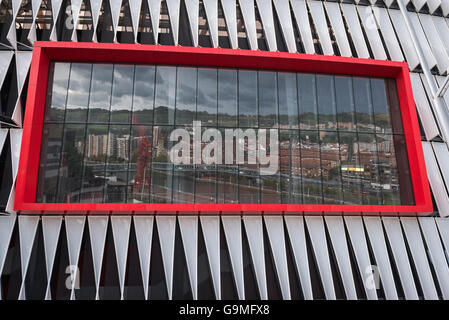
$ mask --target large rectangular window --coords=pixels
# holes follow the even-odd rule
[[[394,81],[388,79],[337,75],[236,69],[148,65],[69,63],[56,62],[51,65],[49,78],[36,201],[44,203],[157,203],[180,204],[318,204],[353,205],[414,205],[414,198],[400,110]],[[173,162],[172,147],[180,142],[169,138],[178,129],[185,130],[188,137],[187,155],[182,163]],[[263,155],[274,165],[268,173]],[[205,139],[204,132],[215,135],[213,139]],[[197,139],[195,126],[201,126]],[[207,163],[206,157],[215,159]]]

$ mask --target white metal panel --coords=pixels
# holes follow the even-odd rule
[[[333,49],[329,33],[324,11],[322,1],[313,1],[307,1],[310,11],[320,42],[322,48],[325,55],[334,55]]]
[[[220,221],[218,216],[201,216],[200,218],[206,249],[210,267],[212,280],[214,288],[215,296],[217,300],[221,300],[221,290],[220,267]]]
[[[222,216],[222,220],[229,253],[235,281],[237,289],[238,296],[241,301],[245,299],[244,285],[243,262],[242,242],[241,225],[241,216]]]
[[[174,40],[174,45],[178,45],[179,24],[180,6],[180,0],[166,0],[171,25],[172,29],[172,32]]]
[[[31,254],[39,221],[39,216],[32,216],[22,215],[18,217],[19,227],[20,250],[21,262],[21,267],[22,281],[18,299],[21,300],[26,300],[25,286],[26,276],[28,268],[29,261]]]
[[[61,6],[62,2],[62,0],[52,0],[51,3],[52,14],[53,22],[52,31],[51,31],[49,39],[52,41],[57,41],[57,32],[56,28],[57,24],[57,20]]]
[[[330,21],[332,27],[341,56],[351,57],[352,55],[344,24],[339,4],[334,2],[323,2]]]
[[[10,63],[14,53],[14,51],[0,51],[0,89],[1,89],[5,78],[9,68]]]
[[[357,6],[357,10],[359,14],[362,25],[367,37],[372,51],[375,59],[382,60],[387,60],[387,56],[381,39],[379,33],[373,13],[370,6]]]
[[[69,269],[72,282],[71,295],[70,300],[75,300],[75,286],[78,281],[77,280],[79,276],[78,273],[78,263],[79,257],[83,234],[85,222],[85,216],[66,216],[65,221],[69,259],[70,267]]]
[[[404,290],[405,298],[409,300],[417,300],[419,299],[416,288],[405,245],[399,220],[397,217],[383,217],[382,219],[388,239],[398,271],[403,290]]]
[[[435,218],[436,222],[443,244],[445,248],[446,255],[449,256],[449,219],[445,218]],[[1,269],[1,264],[0,266]],[[1,263],[1,259],[0,262]]]
[[[411,81],[415,104],[427,139],[429,141],[439,135],[439,130],[436,123],[424,88],[419,75],[415,73],[410,73],[410,77]]]
[[[16,28],[16,18],[21,5],[22,0],[13,0],[11,1],[12,13],[12,18],[9,30],[6,36],[6,38],[14,49],[17,50]]]
[[[256,22],[255,13],[254,0],[238,0],[242,14],[244,22],[246,32],[251,50],[257,50],[258,48],[256,28]]]
[[[306,243],[303,216],[284,216],[294,257],[297,271],[298,273],[304,297],[307,300],[313,300],[313,295],[311,283],[310,272],[308,259]]]
[[[417,13],[413,12],[407,12],[408,15],[411,23],[412,24],[414,29],[420,45],[425,56],[425,58],[428,64],[431,69],[437,66],[437,61],[427,40],[424,32],[418,17]]]
[[[147,0],[147,1],[149,8],[151,19],[152,27],[154,38],[155,44],[159,44],[158,43],[159,25],[160,17],[161,0]]]
[[[89,234],[91,241],[91,248],[96,289],[96,295],[95,299],[99,301],[99,293],[100,279],[102,268],[104,252],[108,223],[108,216],[89,216],[88,219]]]
[[[364,221],[371,246],[373,250],[374,255],[385,295],[387,300],[398,300],[398,297],[392,271],[391,266],[381,222],[380,217],[363,217]]]
[[[401,217],[401,223],[405,233],[413,259],[414,264],[418,275],[425,299],[437,300],[438,296],[433,280],[432,275],[428,261],[426,252],[417,219],[414,217]]]
[[[315,54],[315,49],[311,31],[309,19],[306,5],[305,0],[290,0],[292,8],[299,31],[303,45],[307,54]]]
[[[427,4],[429,9],[429,12],[432,14],[436,11],[441,4],[442,1],[440,0],[427,0]]]
[[[137,43],[138,28],[139,24],[139,19],[141,11],[142,0],[128,0],[131,17],[135,43]]]
[[[293,26],[291,14],[289,0],[273,0],[276,11],[279,18],[280,23],[282,31],[287,48],[289,52],[297,52],[295,37],[293,29]]]
[[[36,40],[36,26],[35,26],[37,14],[38,14],[42,1],[43,0],[33,0],[31,1],[32,9],[32,22],[29,33],[27,37],[31,44],[33,44],[34,40]]]
[[[236,0],[220,0],[222,5],[224,15],[226,23],[228,33],[231,46],[232,49],[237,49],[238,47],[237,29]]]
[[[442,86],[445,80],[445,77],[443,76],[435,76],[436,84],[437,82],[438,87]],[[449,91],[446,91],[442,98],[443,98],[444,101],[447,107],[449,106]],[[425,78],[421,80],[425,81]],[[427,82],[426,85],[428,85]]]
[[[198,272],[198,216],[179,216],[178,219],[180,227],[181,234],[187,265],[188,272],[194,300],[198,300],[198,278],[197,280]]]
[[[341,6],[347,25],[348,23],[348,28],[356,50],[357,54],[359,58],[370,58],[369,53],[361,28],[355,5],[342,3]]]
[[[170,301],[172,299],[173,277],[174,255],[175,238],[176,216],[156,216],[156,220],[161,248],[162,257],[167,285],[168,297]]]
[[[370,260],[368,248],[367,244],[362,220],[361,216],[345,216],[344,220],[347,227],[351,242],[354,252],[361,277],[365,280],[367,274],[372,271],[372,264]],[[376,289],[375,287],[371,287],[367,285],[367,281],[363,281],[365,291],[366,295],[369,300],[378,300]]]
[[[422,142],[425,161],[427,172],[433,174],[428,174],[428,178],[434,197],[439,212],[441,216],[445,216],[449,215],[449,198],[442,178],[439,169],[431,144],[428,142]]]
[[[440,239],[435,221],[435,219],[430,217],[419,217],[418,220],[421,227],[428,250],[430,256],[431,262],[434,268],[443,297],[443,299],[448,300],[449,298],[449,270],[448,261],[445,256],[445,253],[442,245]],[[431,279],[428,281],[432,280],[433,285],[433,280]]]
[[[291,296],[287,263],[285,239],[283,221],[282,217],[280,215],[276,216],[269,216],[265,215],[264,218],[272,253],[274,259],[277,277],[278,277],[283,299],[286,300],[290,300]]]
[[[83,0],[71,0],[71,4],[72,20],[73,25],[71,41],[77,41],[77,34],[76,29],[78,22],[80,12],[82,1]]]
[[[218,47],[219,43],[218,36],[218,0],[203,0],[203,2],[207,18],[208,25],[211,39],[213,48],[214,47]]]
[[[275,31],[274,24],[272,4],[271,0],[256,0],[257,5],[263,26],[264,34],[267,44],[269,51],[277,51],[277,47]]]
[[[439,164],[440,162],[440,167],[442,174],[442,175],[447,187],[449,184],[449,166],[446,164],[449,164],[449,152],[446,144],[444,143],[432,142],[432,146],[437,160]],[[441,212],[440,210],[440,216],[447,216],[449,212]],[[443,184],[441,187],[444,188]]]
[[[148,299],[149,287],[149,277],[151,257],[152,244],[153,230],[153,226],[154,220],[153,216],[137,216],[133,216],[136,235],[137,245],[139,254],[139,258],[141,270],[144,289],[145,299]]]
[[[199,0],[184,0],[186,6],[187,14],[188,15],[190,28],[193,41],[193,44],[196,48],[198,45],[198,30],[199,4]]]
[[[11,155],[12,165],[13,179],[13,183],[16,179],[17,175],[20,156],[21,145],[22,139],[22,129],[10,129]]]
[[[96,29],[97,31],[98,21],[99,17],[102,3],[102,0],[90,0],[91,11],[93,26],[93,31],[94,29],[92,41],[96,42],[97,40]]]
[[[438,35],[441,40],[442,44],[444,47],[447,53],[449,53],[449,27],[447,23],[446,22],[446,18],[441,17],[437,16],[431,16],[432,18],[433,23],[436,29]],[[447,0],[448,5],[449,4],[449,0]]]
[[[62,220],[62,216],[42,216],[42,223],[43,237],[45,252],[46,271],[47,279],[47,287],[46,291],[45,300],[51,300],[51,286],[50,286],[53,267],[61,227]]]
[[[330,263],[328,250],[323,219],[321,216],[305,216],[305,220],[307,228],[308,228],[313,248],[314,254],[316,260],[324,290],[326,299],[331,300],[335,300],[336,296],[333,281],[332,273]]]
[[[265,263],[264,246],[263,235],[262,216],[244,216],[243,219],[248,240],[254,270],[258,286],[260,296],[261,300],[268,300]]]
[[[19,96],[22,91],[28,72],[30,65],[32,56],[32,52],[30,51],[17,51],[16,54],[16,63],[17,81],[17,85]]]
[[[3,272],[3,269],[7,254],[11,238],[13,232],[16,219],[16,214],[0,216],[0,276]],[[2,298],[2,291],[0,288],[0,301]]]
[[[396,37],[387,9],[383,8],[376,7],[372,7],[373,14],[376,20],[377,27],[380,31],[382,35],[389,53],[391,59],[395,61],[405,61],[397,38]]]
[[[122,0],[109,0],[111,13],[112,20],[112,24],[114,37],[114,42],[117,42],[117,38],[116,37],[118,26],[121,8],[122,2]]]
[[[357,300],[357,296],[354,281],[346,238],[345,228],[344,226],[342,217],[338,216],[326,216],[324,217],[331,241],[335,254],[339,271],[343,284],[347,301],[348,300]]]
[[[130,234],[131,220],[131,216],[112,216],[111,219],[112,230],[118,270],[119,281],[121,296],[121,300],[124,300],[124,293],[125,277],[127,262],[128,250]]]
[[[6,139],[9,129],[4,129],[0,128],[0,153],[3,149],[4,144],[6,140]]]
[[[443,16],[447,16],[449,13],[449,0],[441,0],[441,7],[443,15]]]
[[[411,0],[411,1],[415,7],[416,9],[416,11],[420,11],[425,4],[426,4],[426,0]]]

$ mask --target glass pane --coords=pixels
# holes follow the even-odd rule
[[[237,125],[237,70],[218,70],[218,122],[219,126],[228,127],[233,127]]]
[[[370,79],[368,78],[363,78],[353,77],[354,97],[356,114],[357,130],[360,132],[373,132],[374,130],[373,110],[371,98]]]
[[[145,124],[152,123],[153,119],[154,93],[155,70],[155,66],[136,66],[135,69],[133,105],[133,113],[132,124]]]
[[[300,129],[317,129],[318,120],[317,115],[318,113],[316,97],[316,79],[314,74],[298,74],[297,77],[298,90],[299,108],[299,113]]]
[[[49,121],[60,122],[64,121],[66,101],[67,97],[68,84],[70,69],[70,63],[63,63],[57,62],[52,65],[53,71],[53,81],[49,81],[48,87],[47,102],[47,108],[45,116],[45,121]]]
[[[325,204],[343,204],[342,186],[340,170],[341,167],[340,162],[340,152],[337,132],[331,132],[320,132],[320,141],[321,161],[323,188],[323,199]]]
[[[253,127],[258,125],[257,91],[257,72],[255,71],[239,70],[238,88],[238,93],[239,101],[238,99],[239,117],[239,127]]]
[[[218,187],[218,203],[239,203],[238,191],[238,183],[239,179],[238,174],[238,167],[234,165],[235,166],[223,165],[217,165]]]
[[[216,166],[212,165],[197,165],[195,172],[195,203],[216,203],[217,195],[217,177]]]
[[[259,127],[264,128],[270,128],[277,127],[278,123],[278,111],[277,94],[278,96],[277,87],[277,81],[276,72],[259,71],[258,74],[259,116]]]
[[[197,120],[201,122],[202,126],[213,126],[217,124],[217,76],[217,69],[208,69],[198,68],[198,80],[197,103]]]
[[[278,73],[278,86],[279,108],[279,119],[281,128],[298,128],[298,106],[297,93],[296,74],[292,73]]]
[[[176,91],[176,67],[157,66],[156,71],[156,86],[155,101],[154,120],[155,124],[173,124],[174,122],[175,95]]]
[[[318,106],[319,130],[336,130],[337,128],[336,110],[335,93],[334,82],[332,76],[320,75],[316,75],[317,88]]]
[[[111,122],[115,123],[128,124],[130,123],[133,93],[134,66],[130,65],[114,65],[114,74],[112,95],[111,114]]]
[[[173,182],[173,203],[194,203],[195,193],[195,165],[174,165]]]
[[[66,122],[85,122],[87,115],[87,109],[89,98],[92,64],[72,63],[70,75],[69,86],[67,101],[67,105]]]
[[[390,118],[392,126],[392,130],[394,134],[403,134],[403,130],[401,112],[397,92],[396,84],[395,79],[386,79],[385,81],[387,89],[387,94],[390,113]]]
[[[378,153],[379,172],[382,195],[383,205],[401,205],[401,198],[398,171],[396,160],[394,145],[393,136],[389,134],[377,134],[376,136]]]
[[[398,173],[399,179],[401,202],[402,205],[414,205],[414,197],[411,179],[410,167],[409,167],[405,137],[404,135],[393,135],[395,151],[396,164],[397,164],[396,168],[399,169]]]
[[[111,94],[113,67],[113,65],[94,64],[92,70],[92,87],[90,95],[88,121],[98,123],[108,123],[110,115]]]
[[[281,203],[281,194],[280,196],[281,188],[280,176],[279,163],[279,153],[271,144],[270,134],[271,136],[271,130],[267,130],[266,139],[266,146],[258,145],[259,151],[263,148],[267,149],[267,154],[270,158],[270,163],[272,157],[276,157],[275,161],[276,160],[278,164],[278,167],[274,167],[272,163],[271,166],[274,170],[270,170],[269,174],[264,170],[260,171],[260,203],[264,203],[266,204],[273,203],[271,204]],[[268,166],[260,164],[261,169],[263,167],[267,168]],[[261,132],[259,132],[259,142],[260,140],[260,136]],[[279,133],[277,132],[277,133],[279,137]],[[255,168],[257,171],[257,166]],[[275,142],[278,143],[278,141]]]
[[[178,67],[177,74],[176,101],[176,124],[192,125],[195,119],[196,109],[197,83],[197,68]]]
[[[153,131],[153,145],[151,171],[151,194],[150,201],[154,203],[172,203],[172,190],[173,186],[172,184],[173,166],[170,161],[169,156],[169,152],[174,143],[168,140],[173,127],[170,126],[154,126]]]
[[[391,127],[390,116],[386,92],[385,83],[384,79],[371,79],[371,85],[373,105],[374,113],[374,117],[376,128],[376,132],[387,133],[392,133]]]
[[[360,162],[363,167],[362,179],[363,201],[364,204],[382,204],[382,196],[379,175],[379,170],[377,156],[377,146],[376,139],[374,134],[359,134],[359,152]]]
[[[299,133],[295,130],[280,130],[279,137],[280,146],[279,147],[280,157],[279,161],[280,167],[280,177],[282,198],[280,202],[287,204],[298,204],[302,203],[301,184],[300,156]]]
[[[337,115],[338,129],[346,131],[356,131],[355,110],[353,92],[352,77],[334,76],[335,83],[336,103]]]
[[[343,188],[343,194],[344,204],[362,204],[361,177],[363,170],[363,168],[360,163],[358,151],[358,138],[356,133],[340,132],[339,134],[341,165],[341,172]]]
[[[321,204],[323,199],[322,198],[321,165],[320,160],[320,149],[318,131],[308,131],[304,130],[300,132],[301,150],[301,158],[303,201],[304,204]]]

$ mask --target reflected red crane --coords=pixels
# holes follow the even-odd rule
[[[151,184],[151,178],[150,163],[152,154],[152,150],[151,133],[146,131],[149,128],[143,125],[138,125],[136,135],[135,137],[138,139],[138,156],[136,162],[136,173],[134,177],[133,192],[134,196],[140,194],[140,199],[142,202],[144,195],[144,191],[148,189],[147,195],[149,195],[149,191]],[[138,124],[138,115],[134,114],[133,117],[133,124]]]

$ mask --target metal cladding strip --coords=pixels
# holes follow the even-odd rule
[[[429,9],[429,11],[432,15],[438,8],[442,3],[442,1],[440,0],[427,0],[427,4]]]
[[[183,244],[187,265],[192,292],[193,297],[194,301],[198,299],[198,216],[179,216],[178,218]]]
[[[15,190],[15,185],[14,183],[11,187],[11,188],[7,203],[5,210],[5,212],[9,213],[10,214],[15,214],[16,212],[14,209]]]
[[[437,66],[437,61],[429,44],[426,38],[425,34],[418,17],[417,13],[411,12],[407,12],[410,21],[413,27],[420,46],[425,56],[426,61],[428,64],[430,69],[435,68],[433,67]]]
[[[113,40],[115,42],[117,42],[117,38],[116,38],[119,20],[122,3],[122,0],[109,0],[111,13],[112,20],[113,34],[114,35]],[[177,44],[176,42],[175,45]]]
[[[180,0],[166,0],[172,30],[171,30],[173,35],[174,43],[175,47],[177,44],[178,46],[179,23],[180,9]]]
[[[385,295],[387,300],[398,300],[398,297],[392,271],[384,234],[381,221],[379,217],[363,217],[364,222],[367,232],[368,236],[374,255]]]
[[[334,55],[333,49],[330,37],[325,15],[322,2],[318,1],[310,0],[312,1],[307,1],[310,11],[320,42],[322,48],[325,55]]]
[[[370,6],[362,7],[364,6],[357,6],[357,11],[360,17],[361,23],[367,37],[375,59],[382,60],[387,60],[387,56],[381,39],[379,33],[374,16],[372,10]]]
[[[428,175],[428,180],[434,196],[434,198],[441,216],[445,216],[449,215],[449,198],[442,178],[439,169],[431,144],[428,142],[422,142],[425,161],[427,172],[432,173]]]
[[[15,223],[16,219],[16,214],[0,216],[0,277],[1,277],[9,246],[14,228]],[[0,300],[2,300],[2,291],[0,288]]]
[[[307,300],[313,300],[313,295],[311,282],[306,243],[304,225],[304,221],[302,216],[284,216],[284,218],[287,228],[291,245],[300,282],[304,297]]]
[[[449,56],[445,48],[437,30],[433,22],[432,16],[425,14],[419,14],[419,20],[421,21],[422,27],[424,31],[427,36],[427,39],[429,43],[433,53],[437,61],[437,66],[440,73],[441,74],[445,73],[449,66]]]
[[[19,227],[20,250],[21,262],[21,267],[22,281],[19,294],[18,300],[26,300],[25,285],[26,277],[30,258],[36,234],[37,227],[39,222],[39,216],[29,216],[23,215],[18,217]]]
[[[238,0],[242,14],[244,22],[246,33],[249,43],[251,50],[258,50],[257,36],[256,27],[255,9],[254,0]]]
[[[99,292],[100,280],[102,269],[104,253],[105,244],[109,218],[108,216],[88,216],[88,221],[89,233],[91,241],[91,248],[95,281],[96,291],[95,299],[99,301]]]
[[[19,96],[20,96],[30,67],[32,56],[32,52],[30,51],[17,51],[16,54],[16,61],[17,83],[17,87]]]
[[[289,0],[292,7],[301,38],[303,45],[305,49],[305,53],[310,54],[315,54],[315,49],[314,42],[312,36],[309,19],[306,5],[305,0]]]
[[[99,17],[102,4],[102,0],[90,0],[91,11],[93,26],[93,30],[94,30],[93,34],[92,41],[97,42],[97,37],[96,33]]]
[[[350,57],[352,56],[351,48],[350,47],[345,28],[339,4],[332,2],[324,2],[324,6],[328,15],[338,46],[341,56]]]
[[[148,300],[149,286],[149,278],[151,257],[152,241],[153,232],[154,216],[137,216],[133,216],[136,235],[137,245],[139,257],[141,271],[144,290],[145,299]]]
[[[291,300],[291,295],[288,270],[287,263],[286,248],[284,230],[283,220],[281,215],[273,216],[269,216],[265,215],[264,218],[273,257],[275,262],[276,272],[279,282],[282,294],[283,300]]]
[[[148,5],[151,19],[152,27],[154,38],[154,44],[158,44],[159,25],[161,8],[161,0],[147,0]]]
[[[345,216],[344,218],[345,224],[348,230],[349,235],[354,252],[361,277],[363,282],[366,295],[368,300],[377,300],[378,298],[377,294],[376,287],[371,285],[368,281],[366,281],[367,276],[371,275],[373,271],[372,268],[372,263],[369,256],[368,246],[366,241],[366,237],[363,224],[362,217],[360,216]]]
[[[131,216],[112,216],[111,219],[112,230],[113,236],[116,255],[119,279],[120,288],[121,294],[121,300],[124,300],[124,293],[125,277],[127,262],[128,250],[130,234],[131,220]]]
[[[277,45],[274,24],[272,0],[256,0],[257,5],[262,22],[265,37],[269,51],[277,51]]]
[[[9,68],[11,60],[14,54],[14,51],[0,51],[0,89],[1,89],[5,78]]]
[[[435,79],[439,87],[443,85],[445,80],[445,77],[443,76],[435,76]],[[449,91],[446,91],[442,97],[447,107],[448,105],[449,107]]]
[[[418,56],[414,47],[413,42],[407,29],[402,13],[398,10],[393,9],[389,9],[388,11],[400,42],[410,69],[413,70],[420,64]],[[391,49],[390,52],[391,55]]]
[[[232,49],[238,49],[237,24],[236,2],[236,0],[231,1],[227,0],[220,0],[222,5],[224,15],[226,23],[228,33],[231,46]]]
[[[414,217],[401,217],[400,220],[406,236],[417,272],[421,286],[425,299],[430,300],[438,300],[438,295],[433,281],[432,274],[427,257],[427,256],[417,219]],[[426,217],[426,219],[432,219],[427,217]]]
[[[19,163],[21,147],[22,137],[22,129],[10,129],[11,154],[13,179],[13,183],[15,182],[17,175]]]
[[[383,37],[384,41],[389,53],[391,60],[395,61],[399,61],[401,62],[405,60],[402,54],[401,48],[395,34],[387,9],[378,7],[371,7],[375,18],[375,22]]]
[[[36,21],[37,15],[39,11],[42,1],[43,0],[33,0],[31,1],[32,11],[32,21],[29,33],[27,37],[31,44],[36,40]]]
[[[393,4],[394,0],[384,0],[384,2],[387,7],[388,8]]]
[[[211,272],[212,280],[214,288],[215,296],[217,300],[221,300],[221,294],[220,261],[220,218],[217,216],[201,216],[200,218],[205,245],[210,268]]]
[[[172,301],[173,276],[174,256],[175,237],[176,216],[156,216],[156,222],[158,230],[160,244],[161,246],[162,257],[167,286],[168,298]]]
[[[447,145],[443,143],[432,142],[432,146],[438,162],[441,164],[440,167],[442,174],[443,179],[447,185],[445,186],[449,186],[449,166],[442,164],[448,164],[449,162],[449,153]],[[440,216],[444,217],[449,215],[447,211],[443,212],[439,206],[440,212]],[[441,189],[445,189],[443,185],[441,185]]]
[[[273,0],[274,5],[278,16],[282,31],[283,35],[288,51],[293,53],[298,51],[297,50],[295,38],[290,8],[289,4],[289,0]]]
[[[425,133],[426,138],[429,142],[440,134],[428,100],[426,94],[425,90],[422,83],[419,75],[415,73],[410,73],[410,77],[411,81],[415,104]]]
[[[266,277],[265,260],[264,249],[262,217],[260,216],[244,216],[243,219],[248,240],[254,269],[258,287],[261,300],[268,300],[268,295]]]
[[[185,6],[186,4],[187,16],[188,14],[190,28],[193,41],[193,44],[196,48],[198,45],[198,36],[199,4],[199,0],[184,0]]]
[[[222,220],[223,226],[228,248],[235,281],[238,293],[238,297],[241,301],[245,299],[244,283],[243,262],[242,242],[241,223],[241,216],[222,216]]]
[[[446,53],[449,53],[449,27],[447,23],[446,22],[446,18],[441,17],[437,16],[431,16],[432,21],[434,26],[436,29],[436,33],[439,37],[446,51]],[[422,16],[424,15],[420,15],[420,17]]]
[[[393,257],[399,273],[399,277],[405,294],[405,298],[409,300],[417,300],[419,299],[413,276],[402,232],[399,220],[397,217],[383,217],[382,219],[390,246],[393,254]]]
[[[12,18],[11,22],[6,38],[14,49],[17,50],[17,42],[16,33],[17,35],[16,26],[16,18],[22,2],[22,0],[13,0],[11,1],[12,11]]]
[[[79,281],[78,268],[78,263],[79,257],[86,217],[84,216],[65,216],[65,222],[67,237],[67,242],[70,266],[69,267],[72,284],[70,300],[75,300],[75,284]]]
[[[128,0],[132,23],[134,38],[134,42],[137,43],[138,28],[139,24],[139,19],[141,11],[142,0]]]
[[[219,46],[218,29],[218,0],[204,0],[203,3],[205,10],[207,18],[207,22],[209,27],[210,37],[212,42],[212,46],[215,48]]]
[[[347,300],[357,300],[357,296],[354,281],[353,272],[351,266],[351,262],[349,256],[348,246],[347,245],[345,229],[342,217],[338,216],[325,216],[324,218],[331,240],[332,245],[335,253],[339,271],[343,284],[346,297]]]
[[[3,149],[3,147],[6,140],[6,138],[8,134],[9,129],[0,128],[0,153]]]
[[[436,218],[435,220],[444,246],[445,248],[446,253],[449,253],[449,219],[445,218]],[[1,265],[0,263],[0,267],[1,269]],[[1,259],[0,262],[1,264]]]
[[[448,15],[449,13],[449,0],[441,0],[441,6],[442,12],[444,17]]]
[[[426,3],[427,0],[411,0],[411,1],[415,7],[416,11],[419,12]]]
[[[444,249],[441,243],[436,224],[434,218],[426,217],[419,217],[418,220],[421,227],[428,250],[438,281],[442,294],[444,300],[449,299],[449,268],[447,258],[446,260]]]
[[[57,41],[57,32],[56,28],[57,24],[57,20],[62,3],[62,0],[52,0],[51,3],[52,16],[53,20],[53,24],[49,39],[52,41]]]
[[[51,280],[54,261],[55,256],[57,248],[60,231],[61,230],[62,216],[42,216],[42,223],[43,237],[45,252],[46,271],[47,277],[47,287],[45,296],[45,300],[51,300]]]
[[[82,3],[82,0],[71,0],[72,21],[73,26],[71,40],[73,41],[77,41],[77,34],[76,29],[78,22],[80,12]]]
[[[348,29],[351,35],[357,54],[359,58],[370,58],[369,52],[365,41],[361,27],[356,9],[354,5],[342,3],[341,8],[347,24],[348,25]]]
[[[315,259],[317,263],[320,276],[325,293],[326,299],[331,300],[335,300],[336,298],[329,256],[326,238],[324,224],[322,216],[305,216],[305,220],[306,224],[311,240],[313,248]]]

